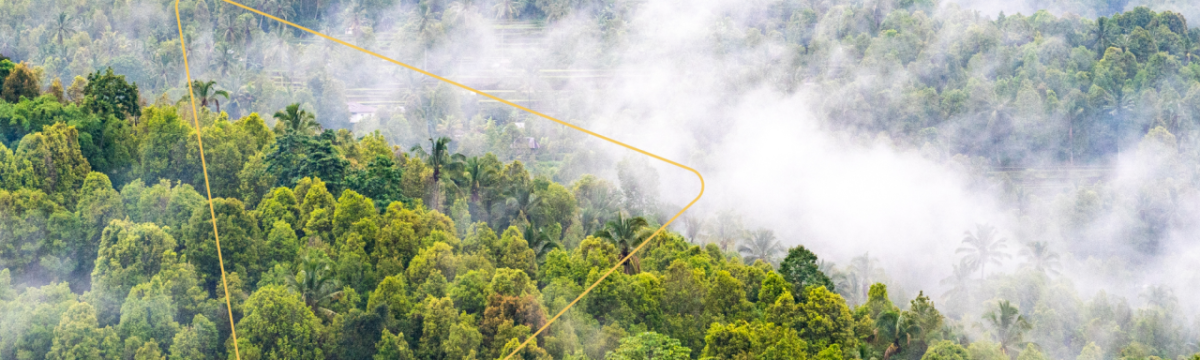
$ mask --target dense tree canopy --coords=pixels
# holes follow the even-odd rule
[[[325,68],[358,66],[339,56],[307,60],[332,51],[309,36],[217,2],[182,1],[180,7],[192,69],[206,77],[191,84],[198,108],[189,106],[176,29],[168,25],[166,1],[51,4],[22,0],[0,3],[0,48],[16,60],[0,56],[0,359],[235,359],[286,359],[501,359],[533,336],[521,359],[902,359],[906,360],[1179,359],[1195,353],[1196,329],[1169,288],[1149,287],[1135,309],[1125,295],[1100,292],[1084,300],[1059,270],[1083,259],[1058,253],[1061,244],[1082,255],[1105,252],[1089,244],[1099,223],[1131,224],[1119,236],[1144,255],[1163,251],[1163,242],[1188,223],[1189,195],[1200,189],[1196,152],[1200,131],[1200,33],[1180,13],[1118,4],[1072,5],[1104,16],[1054,15],[1048,11],[994,16],[930,1],[770,1],[749,3],[711,28],[701,49],[722,58],[722,89],[730,99],[757,88],[788,94],[811,92],[822,126],[966,170],[971,180],[1012,197],[1016,225],[962,228],[960,259],[943,295],[902,287],[884,273],[873,249],[841,267],[818,255],[818,239],[798,238],[793,230],[758,228],[732,211],[689,215],[633,253],[670,214],[657,170],[642,158],[607,159],[570,131],[536,123],[448,88],[388,74],[403,90],[372,115],[349,112],[347,102],[372,92]],[[334,30],[437,69],[454,39],[475,38],[485,18],[509,20],[507,31],[583,19],[598,42],[588,55],[621,48],[642,3],[621,1],[329,1],[248,1],[307,27]],[[1130,156],[1154,174],[1129,196],[1103,178],[1034,196],[1015,182],[1005,167],[1110,165],[1120,153]],[[588,114],[588,92],[565,90],[532,68],[511,88],[532,104],[595,124],[613,114]],[[627,260],[544,332],[532,335],[626,256]],[[602,72],[620,68],[620,60],[601,55],[588,61]],[[1023,267],[1007,267],[1013,249],[1020,251]],[[203,140],[208,173],[201,172],[198,140]],[[714,155],[699,150],[692,160],[704,164]],[[1051,214],[1069,219],[1061,225],[1042,222]],[[1061,235],[1062,243],[1043,242],[1043,234]]]

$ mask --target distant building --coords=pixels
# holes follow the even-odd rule
[[[348,109],[351,115],[350,120],[351,123],[356,123],[366,117],[375,113],[377,109],[373,107],[354,102],[347,103]]]

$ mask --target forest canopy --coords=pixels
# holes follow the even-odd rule
[[[677,211],[645,158],[594,152],[582,135],[409,75],[332,72],[362,59],[336,55],[320,40],[215,0],[179,2],[194,83],[185,82],[172,1],[0,1],[0,249],[0,359],[235,359],[292,359],[498,359],[506,357]],[[945,292],[899,285],[884,270],[870,251],[836,266],[806,238],[786,238],[730,209],[686,217],[642,248],[518,354],[522,359],[759,359],[880,360],[1199,359],[1197,315],[1169,287],[1153,284],[1140,293],[1081,292],[1064,272],[1067,260],[1118,253],[1093,245],[1101,224],[1118,221],[1130,264],[1152,261],[1181,230],[1196,225],[1195,195],[1200,187],[1200,33],[1178,12],[1105,4],[1087,7],[1105,16],[1085,17],[1071,13],[989,14],[931,1],[778,1],[756,2],[710,26],[702,48],[721,70],[713,91],[732,97],[757,89],[817,96],[813,110],[824,128],[861,143],[879,142],[967,172],[980,188],[997,188],[1020,219],[1012,229],[983,224],[963,230],[951,277],[927,281]],[[644,33],[631,25],[646,4],[621,0],[373,1],[246,1],[299,24],[386,49],[398,59],[438,70],[457,71],[461,55],[496,31],[516,43],[574,25],[597,42],[591,53],[548,40],[536,66],[503,65],[516,75],[490,83],[501,93],[583,125],[602,124],[583,83],[622,66],[618,52]],[[1150,174],[1131,185],[1094,182],[1049,195],[1034,192],[1004,169],[1109,167],[1132,155]],[[372,76],[399,81],[383,95],[373,94]],[[702,140],[726,129],[716,125],[687,129]],[[583,66],[585,75],[537,75]],[[693,158],[702,172],[710,154],[700,148]],[[207,175],[201,169],[199,140],[203,140]],[[214,219],[221,238],[221,254],[214,245]]]

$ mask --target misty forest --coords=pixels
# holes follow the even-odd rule
[[[0,359],[503,359],[532,337],[514,359],[1200,360],[1200,111],[1200,29],[1187,24],[1200,8],[1187,2],[1100,0],[1002,2],[934,0],[245,0],[247,5],[693,167],[709,180],[703,199],[634,254],[639,245],[699,192],[701,184],[690,173],[217,0],[182,0],[177,28],[174,0],[0,0]],[[615,265],[617,269],[555,322],[549,320]],[[182,46],[187,48],[191,80],[185,76]]]

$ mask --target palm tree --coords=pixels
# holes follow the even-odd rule
[[[223,42],[218,42],[214,48],[214,56],[213,60],[214,64],[221,75],[227,75],[234,66],[239,62],[236,55],[227,43]]]
[[[1139,296],[1143,298],[1151,305],[1158,308],[1163,311],[1168,313],[1172,313],[1175,311],[1178,301],[1171,288],[1163,285],[1151,285],[1147,287],[1145,292]]]
[[[702,218],[691,213],[685,213],[680,220],[680,222],[683,226],[683,233],[689,242],[696,242],[696,238],[700,235],[703,228],[704,223]]]
[[[294,103],[289,105],[282,111],[278,111],[273,115],[283,126],[283,133],[289,135],[311,135],[320,131],[320,125],[315,121],[315,117],[310,113],[304,110],[299,109],[300,103]]]
[[[737,250],[744,255],[746,262],[752,263],[756,260],[761,260],[767,263],[774,264],[777,259],[779,254],[786,250],[783,247],[777,240],[774,234],[771,230],[763,229],[751,232],[749,237],[743,241],[743,244],[739,246]]]
[[[618,212],[615,219],[611,220],[606,223],[604,228],[596,232],[595,236],[599,238],[605,239],[615,244],[619,250],[619,258],[622,259],[629,256],[634,245],[642,236],[645,229],[650,226],[644,217],[638,217],[626,218],[623,213]],[[637,256],[632,256],[624,265],[624,270],[626,274],[632,274],[640,272],[640,262]]]
[[[1057,274],[1058,272],[1056,268],[1058,267],[1059,255],[1051,250],[1046,242],[1043,241],[1039,242],[1026,242],[1025,247],[1020,250],[1019,254],[1026,259],[1025,266],[1032,268],[1039,272]]]
[[[203,107],[207,107],[211,101],[216,107],[216,112],[220,113],[220,105],[217,96],[221,96],[229,100],[229,95],[228,91],[222,90],[217,90],[215,87],[215,81],[211,80],[206,82],[196,80],[192,82],[193,93],[200,101],[200,105]]]
[[[887,310],[879,313],[879,318],[876,322],[877,335],[879,339],[890,342],[883,355],[883,359],[886,360],[898,353],[906,347],[920,331],[918,323],[908,312],[900,312],[892,310]]]
[[[741,218],[729,209],[718,213],[713,224],[713,229],[709,233],[718,245],[723,251],[727,251],[744,236],[745,232],[742,226]]]
[[[458,173],[462,173],[465,161],[465,156],[461,154],[450,154],[448,147],[451,139],[447,137],[440,137],[436,139],[428,139],[431,143],[431,148],[430,152],[424,154],[426,162],[433,171],[431,177],[433,188],[431,201],[433,209],[441,210],[440,197],[440,190],[439,185],[443,172]],[[411,150],[415,153],[420,154],[424,153],[423,149],[418,146],[414,146]]]
[[[256,98],[253,94],[256,90],[257,87],[254,82],[248,82],[238,87],[231,99],[233,103],[235,110],[238,114],[245,114],[247,109],[250,109]]]
[[[470,192],[470,199],[472,203],[478,205],[481,199],[481,191],[485,188],[493,186],[498,182],[499,176],[499,169],[494,167],[490,167],[479,157],[471,157],[466,159],[464,166],[463,176],[465,184]]]
[[[981,274],[981,279],[985,274],[985,266],[989,263],[1000,265],[1002,260],[1012,256],[1004,252],[1005,244],[1006,239],[998,237],[994,227],[983,224],[977,224],[977,229],[974,235],[969,232],[964,232],[963,244],[955,253],[966,253],[964,261],[972,267],[979,267]]]
[[[64,39],[74,33],[75,31],[69,22],[69,17],[67,13],[61,12],[51,30],[53,38],[55,39],[61,49],[63,49],[64,43]]]
[[[335,313],[326,307],[330,302],[339,300],[343,294],[337,281],[333,276],[332,268],[328,263],[313,259],[306,255],[300,266],[300,271],[293,277],[287,279],[289,289],[299,294],[304,302],[314,313],[327,317],[332,317]]]
[[[554,249],[562,247],[560,243],[551,237],[545,228],[530,225],[525,227],[524,236],[527,241],[529,246],[534,252],[539,263],[544,260],[545,256]]]
[[[515,17],[520,15],[520,8],[523,3],[521,0],[500,0],[492,7],[496,12],[496,18],[504,18],[508,20],[512,20]]]
[[[882,269],[877,266],[878,259],[870,257],[868,252],[853,258],[843,275],[840,284],[837,284],[837,289],[846,292],[847,301],[856,304],[865,302],[869,293],[870,286],[875,283],[884,276]]]
[[[953,272],[951,276],[941,280],[940,284],[951,288],[942,295],[947,301],[956,300],[961,304],[966,304],[970,303],[970,288],[974,282],[970,275],[974,272],[974,267],[965,260],[953,266]]]
[[[528,224],[533,224],[530,215],[534,209],[538,207],[541,203],[542,197],[525,187],[515,187],[505,201],[504,206],[508,209],[508,213],[514,215],[518,221]]]
[[[1023,316],[1019,315],[1019,310],[1007,300],[1001,300],[997,310],[985,314],[983,318],[993,330],[996,340],[1000,343],[1000,347],[1003,353],[1007,355],[1011,352],[1011,348],[1015,345],[1019,346],[1022,342],[1024,332],[1032,328]]]

